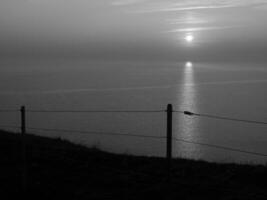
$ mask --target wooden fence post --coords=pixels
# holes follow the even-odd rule
[[[22,166],[22,189],[24,193],[26,192],[27,188],[27,168],[26,151],[26,136],[25,138],[26,130],[26,111],[25,106],[21,106],[20,112],[21,114],[21,146]]]
[[[172,104],[168,104],[167,107],[167,145],[166,154],[168,169],[168,175],[170,179],[171,176],[171,170],[172,154],[172,119],[173,109]]]

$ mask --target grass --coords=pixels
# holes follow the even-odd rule
[[[208,163],[208,162],[183,159],[177,159],[173,160],[171,181],[167,179],[168,175],[166,168],[166,161],[164,158],[121,155],[107,153],[94,148],[89,148],[59,139],[54,139],[31,135],[27,135],[26,139],[27,141],[26,149],[27,157],[27,176],[28,190],[24,195],[29,199],[117,199],[196,199],[219,199],[226,200],[251,199],[255,200],[262,199],[267,199],[267,170],[266,166]],[[21,151],[21,135],[0,131],[0,164],[1,168],[0,175],[0,192],[3,198],[1,199],[16,199],[21,198],[21,177],[22,172]]]

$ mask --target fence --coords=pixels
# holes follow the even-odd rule
[[[0,113],[8,113],[12,112],[15,113],[20,112],[21,126],[7,125],[0,125],[0,128],[20,128],[22,136],[25,136],[27,130],[37,130],[50,132],[54,131],[63,132],[68,132],[89,134],[110,135],[116,136],[135,137],[151,138],[160,139],[166,139],[166,156],[168,159],[172,157],[172,142],[177,141],[199,145],[212,147],[213,148],[217,148],[225,150],[233,151],[255,155],[267,157],[267,154],[262,153],[258,152],[254,152],[240,149],[212,144],[204,143],[193,141],[186,140],[181,138],[177,138],[173,137],[172,132],[172,128],[173,114],[177,113],[180,114],[194,117],[207,118],[237,122],[244,123],[259,125],[266,125],[267,127],[267,122],[263,121],[250,120],[234,118],[216,115],[204,114],[187,111],[174,110],[172,104],[168,104],[166,110],[35,110],[27,109],[24,105],[18,110],[12,110],[4,109],[0,110]],[[26,118],[27,113],[134,113],[140,113],[138,114],[147,113],[166,113],[167,119],[167,123],[166,121],[167,127],[166,136],[141,135],[135,134],[127,134],[111,132],[95,132],[77,130],[61,129],[54,129],[26,126]]]
[[[259,156],[267,157],[267,154],[259,152],[254,152],[246,150],[213,144],[199,142],[187,140],[180,138],[173,137],[172,130],[173,132],[173,114],[177,113],[180,114],[194,117],[209,118],[236,122],[253,124],[258,125],[266,125],[267,127],[267,122],[263,121],[250,120],[234,118],[222,116],[214,115],[207,114],[195,113],[188,111],[184,111],[174,110],[172,104],[168,104],[166,110],[32,110],[28,109],[27,110],[25,106],[21,106],[20,110],[0,110],[0,113],[6,113],[13,112],[17,113],[20,112],[21,126],[16,126],[0,125],[0,128],[20,128],[22,137],[22,145],[21,154],[23,162],[23,186],[26,187],[27,183],[27,174],[26,151],[26,147],[25,135],[27,134],[27,130],[40,131],[54,132],[77,133],[107,135],[117,136],[136,137],[162,139],[166,140],[166,158],[168,171],[170,176],[171,171],[172,151],[172,145],[173,141],[175,141],[192,144],[210,147],[213,148],[220,149]],[[75,130],[63,129],[54,129],[26,126],[26,121],[27,113],[134,113],[140,113],[138,114],[147,113],[165,113],[167,117],[166,128],[166,136],[141,135],[135,134],[128,134],[109,132],[95,132]]]

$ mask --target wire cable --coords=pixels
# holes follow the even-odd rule
[[[146,135],[130,134],[126,134],[110,132],[106,132],[90,131],[69,130],[65,129],[56,129],[40,128],[28,127],[28,129],[33,130],[45,131],[52,132],[56,132],[75,133],[87,134],[102,135],[109,135],[116,136],[133,137],[149,138],[160,139],[166,139],[166,137],[164,136],[156,136]],[[181,142],[199,145],[206,146],[213,148],[215,148],[225,150],[236,152],[249,154],[259,156],[267,157],[267,154],[256,152],[249,151],[235,148],[217,145],[199,142],[191,141],[183,139],[176,138],[172,138],[175,140],[179,142]]]
[[[247,120],[235,118],[228,117],[216,115],[205,114],[195,113],[188,111],[173,111],[176,113],[183,113],[184,115],[191,116],[203,117],[215,119],[231,121],[239,122],[248,123],[254,124],[267,125],[267,122],[263,121],[249,120]]]
[[[223,146],[211,144],[199,142],[191,141],[183,139],[177,138],[172,138],[175,140],[179,142],[189,143],[190,144],[194,144],[198,145],[205,146],[213,148],[222,149],[224,150],[236,152],[249,154],[259,156],[267,157],[267,154],[256,152],[249,151],[235,148]]]
[[[9,109],[11,110],[7,109],[0,109],[0,113],[11,113],[18,112],[21,110],[15,110]]]
[[[130,134],[126,134],[111,132],[107,132],[89,131],[83,131],[75,130],[59,129],[55,129],[41,128],[29,127],[26,129],[32,130],[36,130],[52,132],[58,132],[75,133],[87,134],[102,135],[109,135],[118,136],[133,137],[137,137],[148,138],[163,139],[167,137],[163,136],[154,136],[146,135]]]
[[[163,110],[86,110],[88,111],[84,110],[85,111],[81,110],[27,110],[27,112],[36,113],[157,113],[166,112]]]

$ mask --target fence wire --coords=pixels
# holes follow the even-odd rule
[[[37,110],[27,109],[26,112],[31,113],[163,113],[167,111],[165,110]],[[208,114],[196,113],[189,111],[174,110],[171,112],[176,113],[178,113],[189,116],[203,117],[208,118],[223,120],[239,122],[257,124],[263,125],[267,125],[267,121],[250,120],[237,118],[227,117],[225,116]],[[21,111],[20,110],[12,109],[0,109],[0,113],[17,112]]]
[[[67,130],[69,129],[54,129],[40,128],[28,127],[29,130],[35,130],[52,132],[56,132],[75,133],[87,134],[102,135],[120,136],[129,137],[149,138],[158,139],[165,139],[168,137],[164,136],[156,136],[136,134],[122,133],[107,132],[91,131]],[[235,152],[243,153],[248,154],[259,156],[267,157],[267,154],[245,150],[219,145],[212,144],[208,143],[199,142],[187,140],[180,138],[173,137],[172,139],[175,141],[180,142],[198,145],[205,146],[212,148],[214,148],[224,150]]]
[[[164,110],[27,110],[27,112],[34,113],[162,113],[166,111]]]
[[[153,139],[166,139],[166,136],[157,136],[137,134],[126,133],[110,132],[88,131],[75,130],[63,129],[37,128],[39,127],[27,127],[27,130],[45,131],[50,132],[55,132],[76,133],[83,134],[106,135],[118,136],[129,137],[149,138]],[[144,114],[147,113],[163,113],[167,110],[34,110],[28,109],[30,110],[24,110],[28,113],[138,113]],[[189,116],[201,117],[208,118],[238,122],[262,125],[267,125],[267,122],[263,121],[252,120],[248,120],[228,117],[217,115],[204,114],[191,112],[189,111],[173,110],[172,113],[178,113]],[[224,146],[207,143],[186,140],[181,138],[173,138],[174,141],[180,142],[187,143],[215,148],[224,150],[231,151],[248,154],[259,156],[267,157],[267,154],[240,149]],[[0,109],[0,113],[21,112],[21,110],[9,109]],[[17,128],[15,129],[22,128],[17,126],[11,125],[0,125],[0,128]]]
[[[29,127],[26,129],[33,130],[45,131],[52,132],[57,132],[74,133],[88,134],[101,135],[109,135],[116,136],[133,137],[149,138],[160,139],[164,139],[167,137],[163,136],[159,136],[143,135],[127,133],[108,132],[90,131],[71,130],[65,129],[53,129],[43,128]]]
[[[242,153],[254,155],[259,156],[267,157],[267,154],[256,152],[244,150],[230,147],[225,146],[217,145],[206,143],[191,141],[179,138],[173,138],[173,140],[180,142],[186,143],[199,145],[219,149],[230,151]]]
[[[239,122],[248,123],[256,124],[267,125],[267,122],[264,121],[250,120],[235,118],[228,117],[224,116],[216,115],[204,114],[196,113],[188,111],[173,111],[174,113],[178,113],[190,116],[202,117],[215,119],[231,121]]]
[[[21,110],[9,109],[0,109],[0,113],[11,113],[18,112]]]

